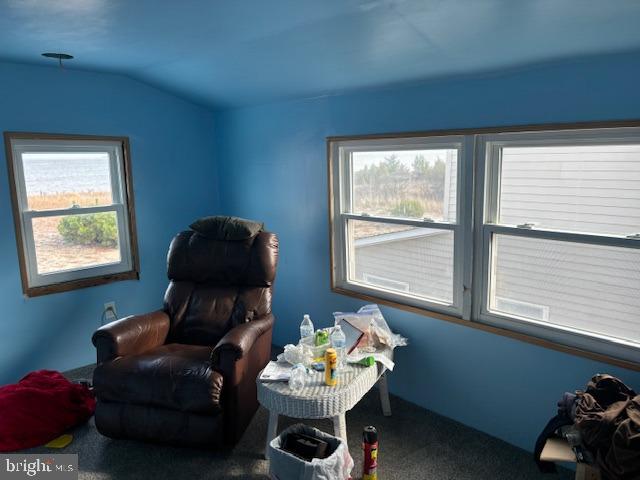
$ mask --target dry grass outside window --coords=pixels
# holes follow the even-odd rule
[[[120,261],[120,251],[117,245],[113,246],[105,246],[97,244],[82,245],[65,241],[58,229],[62,217],[47,217],[37,219],[33,229],[38,269],[39,273],[47,273],[84,267],[94,265],[114,263]],[[111,192],[75,192],[71,193],[63,193],[35,195],[28,197],[28,203],[31,210],[43,210],[64,209],[77,205],[81,207],[87,207],[99,205],[109,205],[111,201]]]

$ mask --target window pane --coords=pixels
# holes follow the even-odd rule
[[[504,235],[493,235],[492,285],[490,299],[490,310],[530,319],[640,343],[640,321],[637,316],[640,309],[640,250],[627,248],[591,245]]]
[[[74,206],[85,207],[109,205],[113,203],[112,198],[109,155],[105,152],[87,153],[66,152],[64,153],[23,153],[22,157],[28,206],[29,210],[45,210],[70,208]]]
[[[38,273],[45,274],[75,269],[79,269],[120,262],[121,258],[118,242],[118,231],[117,216],[115,212],[102,212],[102,213],[34,218],[32,221]]]
[[[451,304],[453,300],[453,260],[454,238],[453,231],[413,227],[355,220],[348,221],[351,266],[349,275],[350,280],[368,284],[377,288],[408,294]]]
[[[366,213],[377,216],[387,216],[420,219],[427,217],[437,221],[456,221],[456,197],[457,149],[418,150],[376,151],[360,151],[352,153],[352,176],[353,213]]]
[[[588,145],[590,146],[508,147],[502,148],[502,159],[499,222],[503,224],[535,223],[538,228],[557,229],[589,233],[629,235],[640,232],[640,145]]]

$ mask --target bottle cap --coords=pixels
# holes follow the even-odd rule
[[[372,444],[377,442],[378,440],[378,434],[377,429],[373,426],[365,426],[363,432],[363,441],[366,443]]]
[[[375,360],[373,356],[367,356],[358,362],[358,364],[369,367],[374,365],[375,364]]]

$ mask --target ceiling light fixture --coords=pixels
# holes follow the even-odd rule
[[[57,59],[61,68],[63,68],[63,60],[70,60],[74,58],[73,56],[68,54],[62,53],[55,53],[47,52],[42,54],[43,57]]]

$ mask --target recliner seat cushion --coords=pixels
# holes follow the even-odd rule
[[[211,347],[179,344],[167,344],[142,354],[123,357],[98,365],[94,372],[94,386],[97,396],[103,401],[155,406],[192,413],[214,413],[220,411],[220,399],[223,381],[223,376],[210,368]]]

